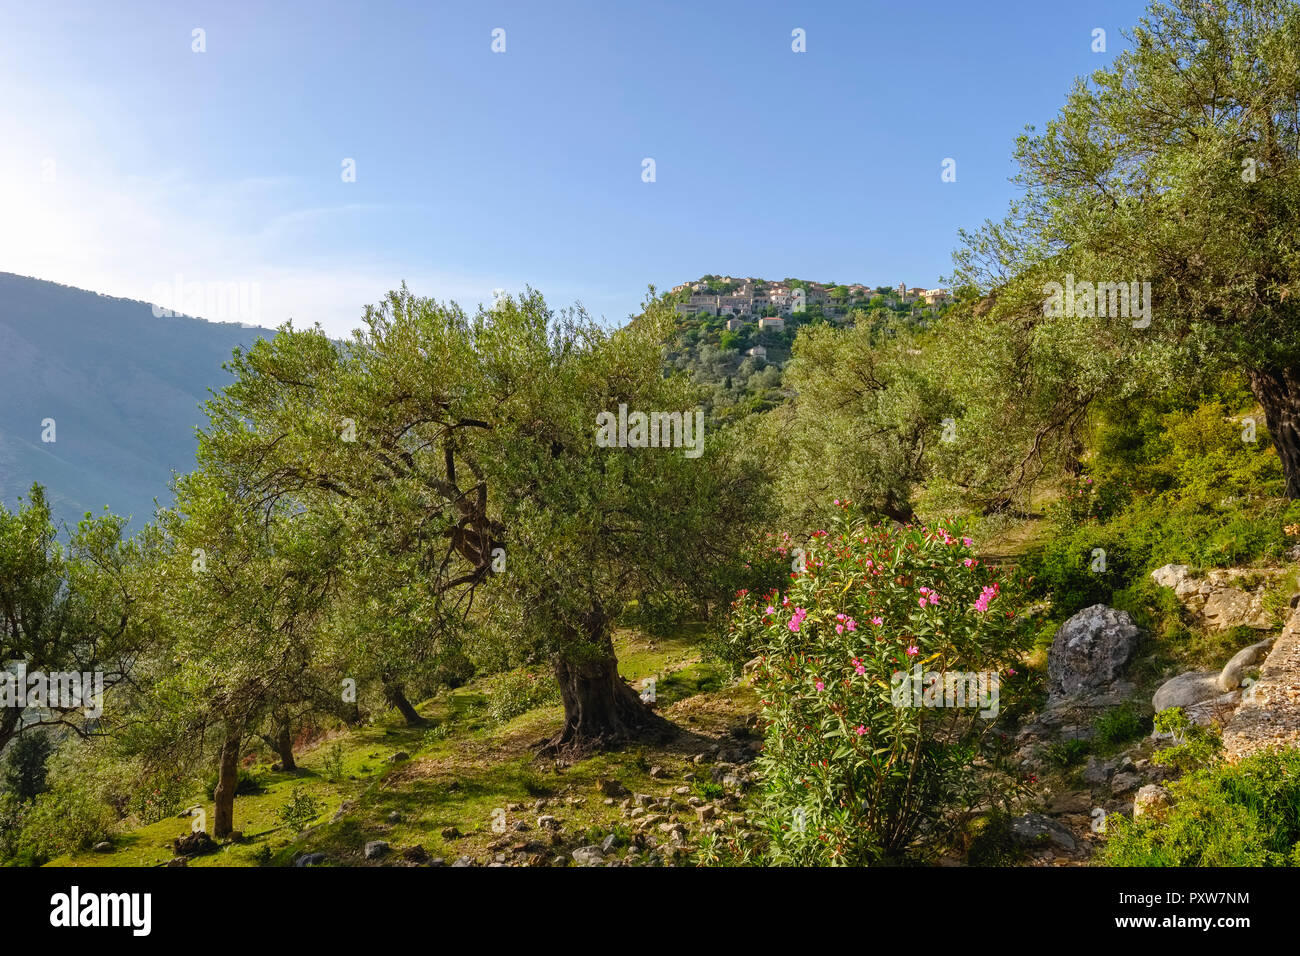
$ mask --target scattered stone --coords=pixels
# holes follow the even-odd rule
[[[103,853],[112,852],[113,847],[110,841],[101,841],[93,845],[93,851],[99,853]]]
[[[189,858],[183,856],[179,856],[167,861],[165,866],[169,868],[174,867],[187,867]]]
[[[199,830],[174,839],[172,845],[176,856],[191,856],[208,854],[217,852],[219,846],[206,831]]]
[[[325,860],[325,853],[303,853],[298,855],[293,862],[293,867],[307,867],[321,865]]]
[[[386,841],[370,841],[365,844],[364,851],[364,857],[369,860],[381,858],[389,852],[390,846]]]
[[[652,766],[649,772],[649,776],[654,779],[660,779],[666,777],[667,773],[662,766]]]
[[[1041,846],[1049,843],[1054,844],[1068,851],[1073,851],[1077,845],[1074,836],[1065,826],[1050,818],[1038,813],[1030,813],[1011,819],[1009,827],[1011,836],[1014,841],[1025,846]]]
[[[620,845],[620,839],[617,834],[611,833],[605,837],[600,846],[602,853],[609,854],[615,848]]]
[[[409,753],[403,751],[399,751],[391,755],[387,760],[388,763],[397,763],[411,759]]]
[[[1141,778],[1134,772],[1125,771],[1116,773],[1111,779],[1110,783],[1112,792],[1117,795],[1125,793],[1137,787],[1141,782]]]
[[[614,798],[622,797],[628,795],[628,790],[622,783],[615,779],[603,778],[598,780],[598,787],[603,794],[607,797]]]
[[[1136,818],[1146,813],[1157,811],[1169,806],[1171,799],[1171,793],[1165,788],[1157,784],[1148,784],[1139,789],[1134,799],[1133,812],[1133,817]]]
[[[444,857],[436,857],[429,860],[427,865],[431,867],[443,867],[447,865]]]
[[[703,823],[716,817],[717,813],[716,808],[710,805],[707,805],[694,808],[699,822]]]
[[[544,829],[554,831],[560,829],[560,824],[556,817],[552,815],[542,815],[537,820],[537,825],[539,829]]]
[[[575,863],[582,866],[596,865],[605,861],[600,846],[592,845],[580,847],[572,851],[572,857]]]
[[[416,863],[423,863],[428,861],[429,857],[428,853],[422,845],[417,844],[413,846],[407,847],[402,850],[402,857],[408,861]]]
[[[1116,769],[1116,761],[1102,761],[1097,756],[1091,755],[1082,774],[1083,780],[1091,785],[1098,786],[1105,784]]]
[[[473,866],[473,862],[472,858],[466,855],[461,855],[451,865],[453,868],[458,867],[468,867]]]
[[[455,825],[442,829],[440,835],[444,840],[460,839],[463,835]]]
[[[393,823],[398,823],[402,821],[402,815],[399,811],[395,810],[389,813],[387,817],[388,822]]]
[[[551,859],[551,866],[560,867],[568,866],[568,858],[562,855],[557,855]]]
[[[674,794],[678,796],[687,796],[692,792],[689,786],[682,786],[674,789]]]

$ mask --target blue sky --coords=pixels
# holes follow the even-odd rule
[[[1054,115],[1073,79],[1110,62],[1145,5],[1135,0],[1096,2],[708,2],[316,3],[0,3],[0,269],[149,301],[160,284],[248,282],[260,289],[258,325],[318,322],[337,335],[357,324],[362,307],[405,279],[416,292],[474,307],[496,289],[539,288],[556,306],[581,302],[595,315],[619,323],[636,310],[650,282],[664,288],[705,273],[931,286],[949,271],[957,229],[1000,214],[1012,195],[1010,151],[1017,133]],[[941,182],[941,162],[956,159],[957,182]],[[1092,51],[1094,28],[1106,30],[1106,53]],[[356,182],[342,182],[343,160],[356,160]],[[192,52],[194,28],[205,30],[206,53]],[[795,28],[806,32],[806,53],[790,49]],[[644,158],[655,160],[655,182],[641,181]],[[495,28],[505,30],[505,53],[490,49]]]

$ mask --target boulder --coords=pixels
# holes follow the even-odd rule
[[[365,844],[364,851],[364,857],[368,860],[377,859],[382,857],[387,854],[390,848],[389,844],[385,841],[370,841]]]
[[[1067,620],[1058,631],[1049,652],[1048,668],[1049,688],[1049,705],[1053,700],[1092,692],[1106,687],[1116,681],[1136,650],[1140,632],[1127,612],[1118,611],[1103,604],[1097,604],[1080,611]]]
[[[1240,688],[1246,671],[1262,662],[1274,644],[1274,639],[1270,638],[1240,650],[1229,660],[1220,673],[1216,684],[1220,691],[1229,692]]]
[[[1174,707],[1186,708],[1218,696],[1222,693],[1218,685],[1219,674],[1215,672],[1187,672],[1165,682],[1155,693],[1152,701],[1154,710],[1158,712]]]

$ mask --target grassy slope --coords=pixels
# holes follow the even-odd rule
[[[616,638],[621,673],[634,681],[654,675],[659,709],[686,732],[670,744],[598,755],[562,769],[534,761],[531,745],[560,730],[563,709],[557,705],[535,709],[501,725],[486,718],[484,688],[473,683],[420,705],[429,727],[408,729],[394,713],[372,726],[343,733],[298,754],[298,774],[266,773],[265,792],[236,798],[234,823],[246,840],[190,861],[191,866],[252,866],[269,846],[275,863],[287,864],[301,852],[324,852],[333,864],[361,864],[366,841],[386,840],[397,850],[419,844],[433,857],[491,859],[488,845],[502,837],[492,831],[492,810],[524,803],[524,808],[506,813],[509,824],[523,819],[532,829],[518,839],[539,839],[533,805],[540,796],[552,799],[545,812],[558,816],[572,845],[576,834],[589,828],[605,833],[627,823],[617,805],[605,806],[596,780],[615,777],[630,791],[668,797],[692,756],[756,710],[756,696],[745,686],[726,687],[719,668],[700,660],[695,633],[687,632],[654,641],[626,632]],[[172,858],[171,841],[189,831],[190,819],[170,818],[117,836],[112,853],[82,852],[54,860],[53,866],[156,866]],[[322,802],[325,810],[314,826],[296,836],[279,822],[278,813],[296,785]],[[347,779],[334,784],[323,776],[324,758],[334,739],[344,746]],[[650,779],[649,769],[660,764],[671,774],[667,779]],[[454,826],[465,836],[444,840],[442,830]],[[400,751],[411,759],[388,763]],[[400,814],[400,823],[388,820],[393,810]],[[209,821],[213,804],[203,799]]]

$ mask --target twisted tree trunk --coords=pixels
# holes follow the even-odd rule
[[[587,616],[580,646],[583,653],[557,657],[552,666],[561,691],[565,714],[564,729],[548,744],[547,752],[576,754],[617,746],[630,740],[670,736],[675,732],[672,724],[652,711],[640,698],[639,694],[619,675],[609,621],[598,609]]]
[[[214,811],[213,836],[217,839],[224,839],[233,832],[233,807],[238,784],[238,761],[240,752],[241,734],[235,730],[229,730],[220,751],[218,781],[214,794]]]
[[[1276,366],[1248,370],[1252,392],[1264,411],[1267,425],[1281,462],[1286,482],[1286,495],[1293,499],[1300,497],[1300,367],[1294,366],[1283,367]]]

